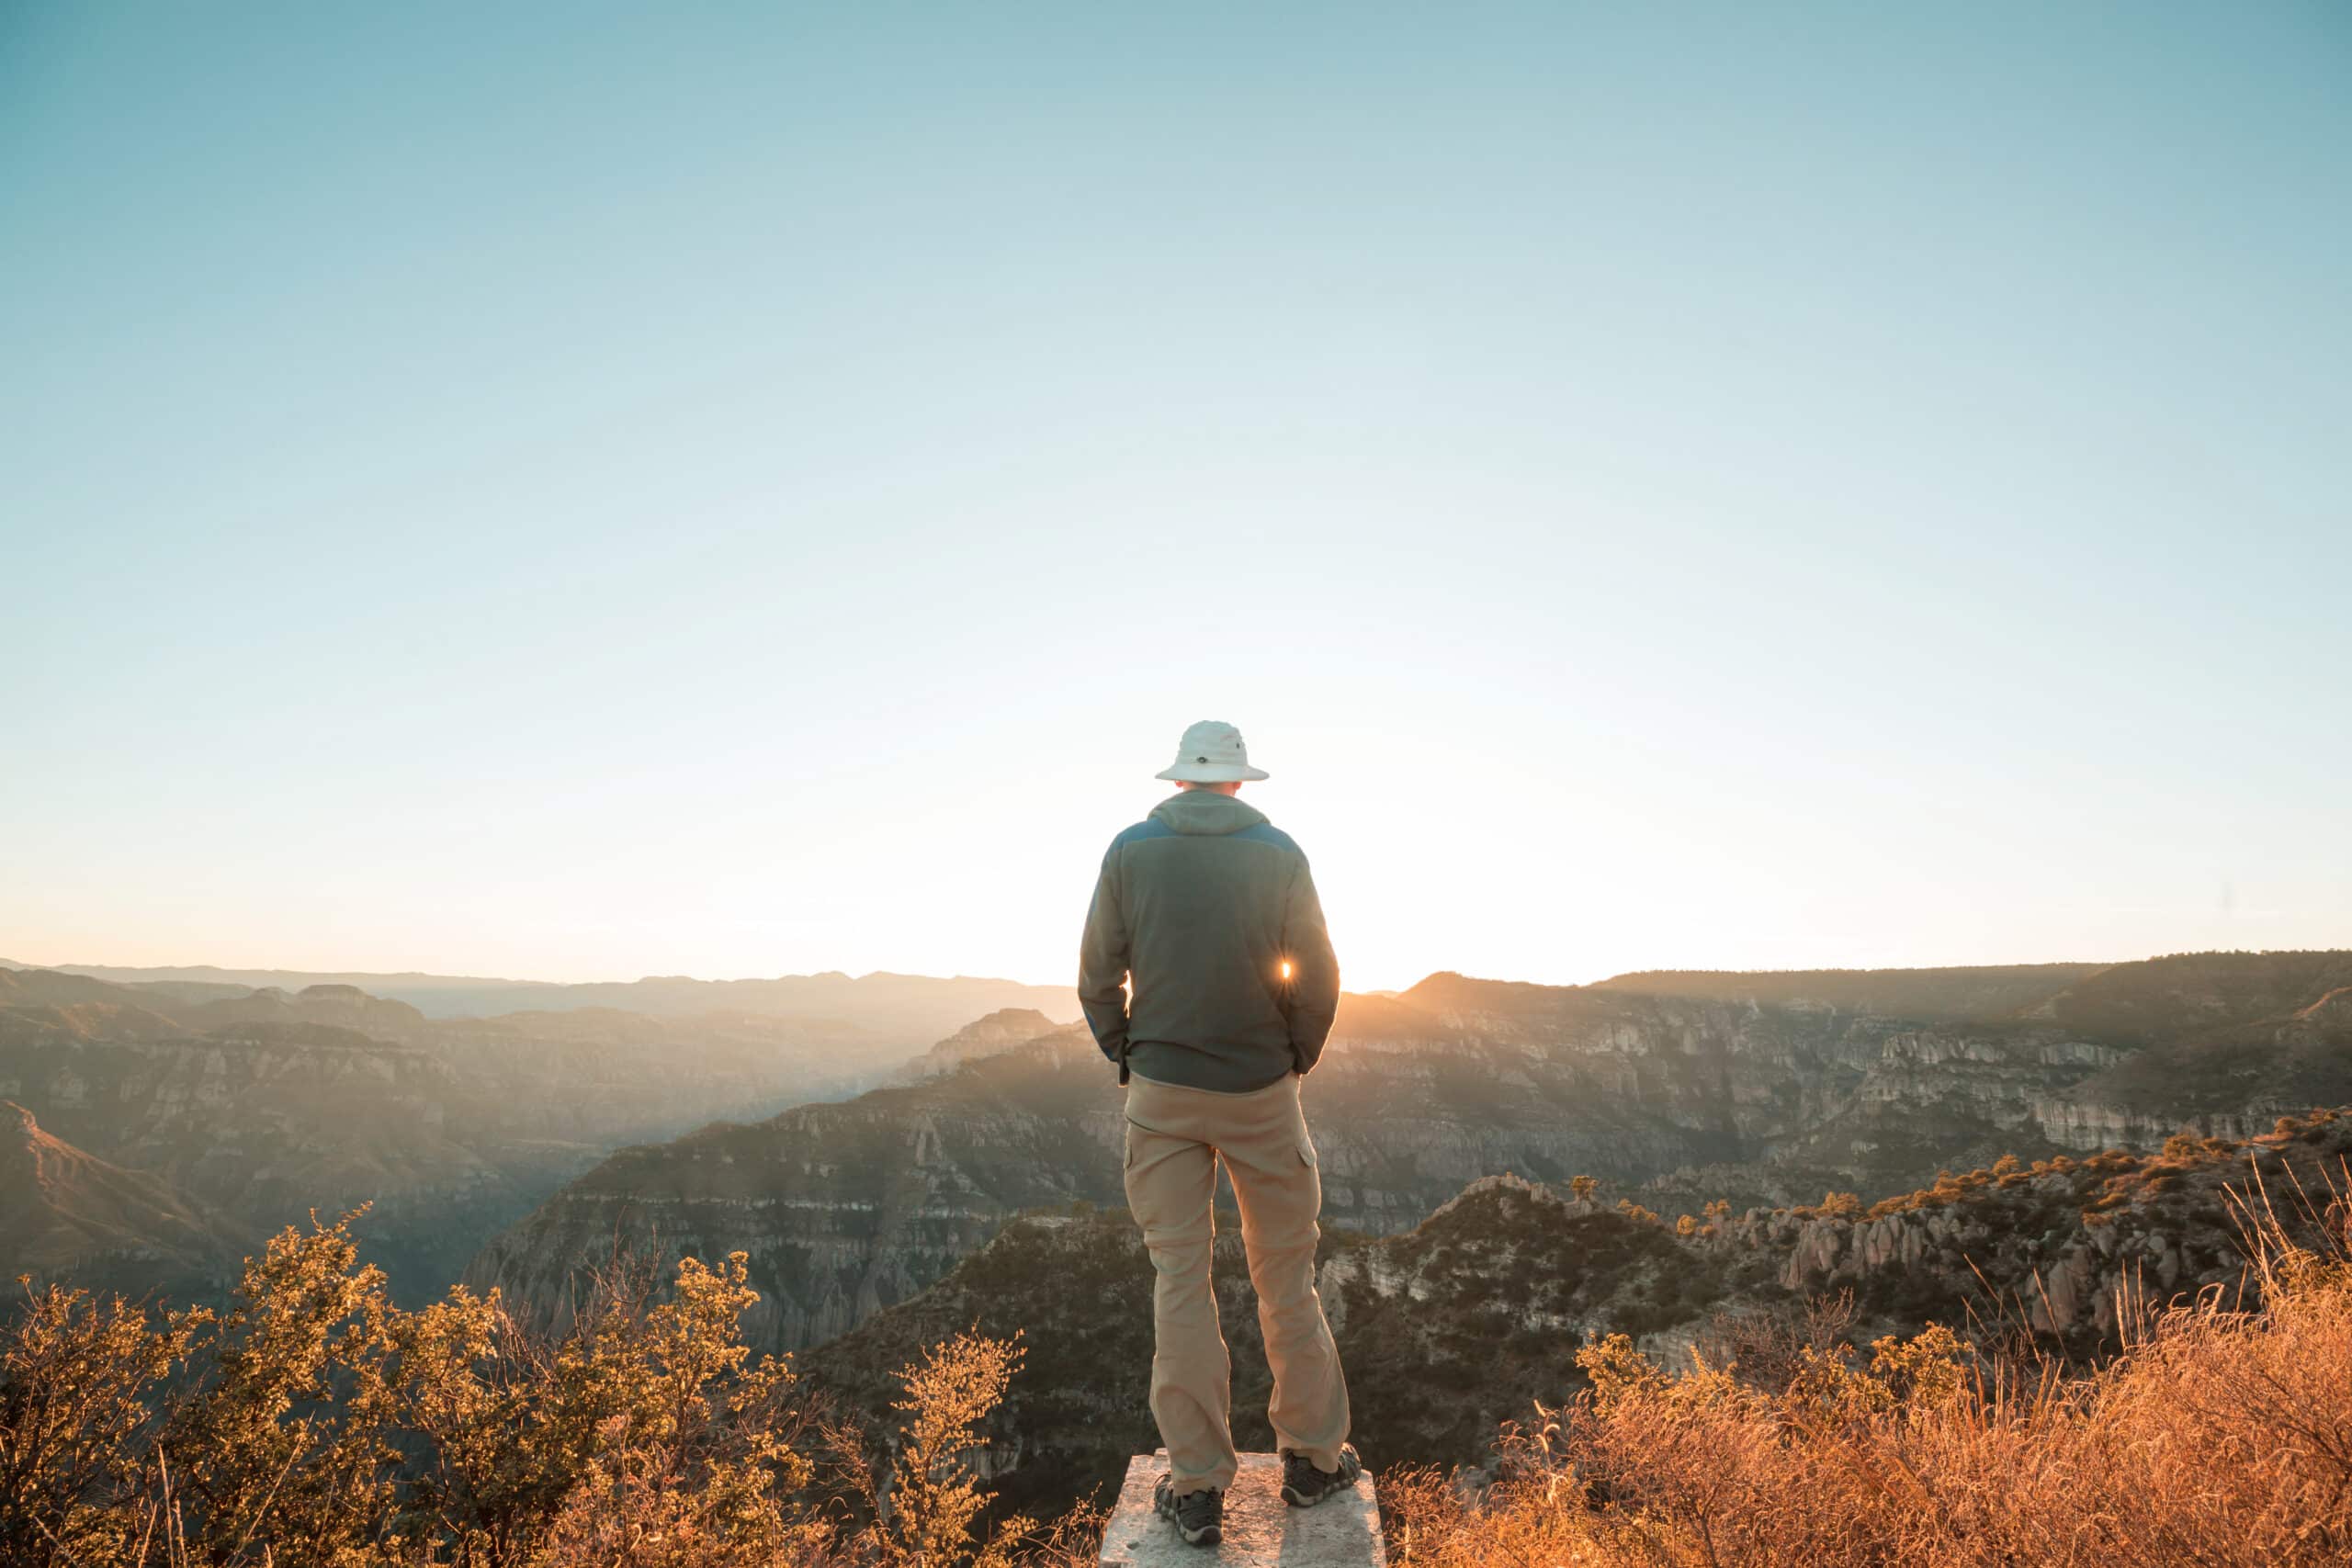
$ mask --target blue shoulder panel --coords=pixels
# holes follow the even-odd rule
[[[1299,847],[1287,834],[1269,824],[1260,824],[1243,829],[1234,834],[1234,838],[1250,841],[1266,843],[1305,858]]]
[[[1146,819],[1125,829],[1115,837],[1106,852],[1107,855],[1130,843],[1144,840],[1176,836],[1174,829],[1156,821]]]

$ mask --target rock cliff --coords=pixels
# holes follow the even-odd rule
[[[2324,1109],[2245,1138],[2176,1134],[2151,1154],[2114,1149],[2079,1159],[2062,1155],[2029,1163],[2010,1157],[1852,1213],[1803,1208],[1726,1219],[1702,1245],[1769,1254],[1776,1259],[1781,1289],[1799,1296],[1850,1289],[1863,1324],[1892,1330],[1961,1305],[1984,1332],[2030,1331],[2077,1355],[2114,1348],[2133,1314],[2207,1288],[2254,1289],[2245,1269],[2243,1233],[2251,1210],[2273,1213],[2291,1229],[2343,1232],[2348,1219],[2345,1160],[2352,1152],[2352,1115]]]

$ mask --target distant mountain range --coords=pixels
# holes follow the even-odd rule
[[[352,987],[383,999],[405,1003],[432,1019],[605,1007],[652,1017],[692,1017],[729,1011],[800,1020],[870,1035],[881,1045],[919,1050],[983,1013],[1012,1007],[1038,1009],[1057,1019],[1076,1019],[1079,1010],[1073,989],[971,976],[938,977],[877,972],[855,977],[838,972],[763,978],[704,980],[683,976],[650,976],[634,981],[569,984],[403,972],[391,974],[232,970],[206,965],[153,967],[64,964],[47,966],[53,972],[87,976],[192,1003],[232,998],[258,988],[295,992],[319,986]],[[0,970],[39,967],[0,960]]]

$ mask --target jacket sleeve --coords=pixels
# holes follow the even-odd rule
[[[1310,1071],[1318,1060],[1334,1021],[1340,993],[1339,969],[1310,871],[1303,858],[1288,887],[1284,918],[1283,946],[1293,967],[1286,1010],[1292,1050],[1300,1073]]]
[[[1130,958],[1129,939],[1122,910],[1117,849],[1114,848],[1104,858],[1086,921],[1081,942],[1078,992],[1089,1027],[1107,1058],[1119,1062],[1127,1043],[1128,1021],[1126,982]]]

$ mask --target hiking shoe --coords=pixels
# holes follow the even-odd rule
[[[1155,1485],[1154,1506],[1159,1517],[1173,1522],[1182,1539],[1189,1545],[1206,1546],[1220,1543],[1224,1493],[1214,1488],[1193,1491],[1180,1496],[1174,1495],[1172,1476],[1161,1475]]]
[[[1341,1445],[1337,1472],[1328,1472],[1318,1469],[1307,1455],[1291,1450],[1283,1451],[1283,1478],[1281,1492],[1286,1504],[1297,1507],[1311,1507],[1333,1494],[1351,1489],[1362,1474],[1362,1462],[1356,1451],[1349,1445]]]

